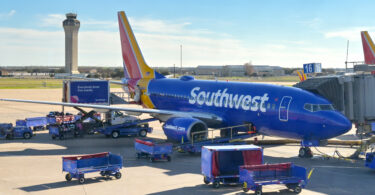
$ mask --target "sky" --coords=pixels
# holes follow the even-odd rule
[[[321,62],[323,68],[345,68],[347,43],[349,39],[349,50],[348,61],[363,61],[363,53],[360,35],[360,31],[367,30],[375,39],[375,1],[317,0],[304,1],[296,0],[231,0],[192,0],[186,1],[164,0],[111,0],[101,1],[69,0],[59,1],[37,0],[0,0],[0,66],[25,66],[32,65],[61,66],[65,64],[64,32],[62,25],[66,13],[71,12],[77,13],[81,24],[78,43],[78,66],[122,66],[121,49],[117,19],[117,11],[125,11],[128,17],[146,62],[152,67],[163,67],[180,66],[180,48],[182,44],[182,67],[194,67],[200,65],[238,65],[250,62],[255,65],[272,65],[286,67],[302,67],[304,63]]]

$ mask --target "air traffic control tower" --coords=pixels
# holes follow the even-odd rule
[[[66,73],[71,74],[79,74],[78,69],[78,32],[80,25],[80,21],[75,18],[77,18],[77,14],[73,13],[66,13],[66,18],[63,22],[63,26],[65,33],[65,69]]]

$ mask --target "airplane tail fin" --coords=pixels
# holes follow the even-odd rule
[[[120,11],[118,14],[118,18],[120,35],[122,51],[123,62],[125,78],[130,79],[147,79],[160,78],[164,78],[164,76],[158,73],[148,66],[145,61],[142,54],[133,32],[124,11]]]
[[[365,61],[365,64],[375,64],[375,46],[372,40],[367,31],[362,31],[361,34],[363,48]]]
[[[303,70],[301,71],[297,71],[297,73],[300,79],[300,82],[302,82],[306,80],[307,78],[307,77]]]

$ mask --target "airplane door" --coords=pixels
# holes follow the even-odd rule
[[[284,96],[281,101],[280,103],[279,112],[279,120],[282,121],[288,121],[288,113],[290,104],[292,100],[292,97],[290,96]]]

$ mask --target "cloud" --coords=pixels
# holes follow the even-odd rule
[[[375,29],[375,27],[367,26],[368,27],[365,26],[361,27],[353,27],[346,29],[339,30],[335,30],[328,32],[324,33],[325,38],[343,38],[347,40],[354,41],[360,41],[360,32],[363,31],[370,31]]]
[[[324,22],[321,19],[316,17],[317,18],[312,18],[314,19],[298,22],[301,24],[313,29],[318,29],[321,25]]]
[[[155,67],[180,65],[180,45],[182,45],[182,52],[183,66],[211,65],[242,64],[251,60],[255,64],[279,65],[290,67],[302,67],[302,63],[313,62],[321,62],[324,67],[338,67],[342,65],[345,58],[345,53],[336,49],[322,46],[316,46],[312,43],[300,41],[293,41],[278,40],[271,43],[251,43],[228,36],[222,36],[221,32],[217,32],[201,29],[195,29],[191,23],[144,19],[130,19],[134,32],[145,59],[150,66]],[[51,31],[30,29],[0,28],[0,65],[59,65],[63,66],[65,62],[64,35],[62,28],[57,31]],[[79,56],[78,61],[79,65],[121,66],[122,62],[120,41],[116,21],[85,20],[90,26],[98,25],[103,30],[83,30],[79,32]],[[61,25],[63,15],[50,15],[50,20],[46,24],[56,24]],[[113,27],[107,29],[103,26],[108,25]]]
[[[16,12],[15,10],[12,10],[7,13],[0,13],[0,19],[7,19],[13,16]]]
[[[62,27],[62,23],[66,18],[64,14],[50,14],[46,16],[43,16],[41,20],[40,26],[47,27]]]

